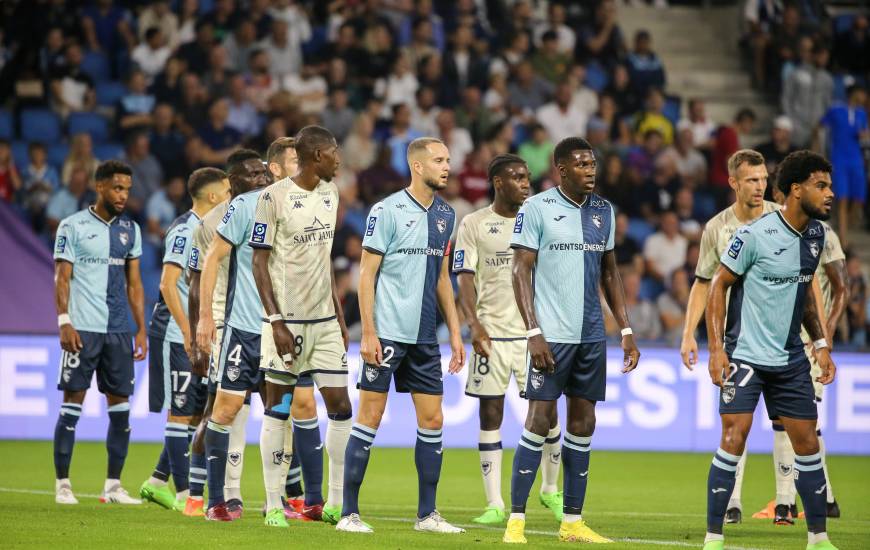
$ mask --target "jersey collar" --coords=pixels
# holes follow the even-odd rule
[[[107,226],[111,226],[117,218],[117,216],[114,217],[107,222],[96,213],[93,205],[88,206],[88,210],[92,216],[100,222]]]
[[[559,186],[557,186],[556,189],[560,196],[572,206],[576,208],[581,208],[586,205],[589,199],[589,195],[587,194],[582,203],[578,203],[569,197],[563,192]]]
[[[776,213],[779,219],[786,228],[796,236],[800,239],[803,235],[792,226],[788,222],[782,215],[781,211],[777,210]],[[809,228],[809,223],[808,226]]]
[[[429,207],[425,206],[416,199],[407,189],[403,189],[404,192],[411,201],[422,209],[423,211],[428,212],[437,199],[437,197],[433,197],[433,200]]]

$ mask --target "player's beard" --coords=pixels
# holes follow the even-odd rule
[[[446,182],[442,184],[439,180],[434,179],[430,178],[425,178],[424,182],[429,188],[435,191],[438,191],[446,188]]]
[[[831,216],[831,210],[829,209],[827,213],[823,212],[821,209],[817,208],[811,204],[802,201],[801,206],[804,211],[810,218],[818,220],[825,221],[829,220]]]
[[[115,207],[113,203],[107,201],[103,203],[106,210],[111,217],[116,217],[123,213],[124,208],[118,209]]]

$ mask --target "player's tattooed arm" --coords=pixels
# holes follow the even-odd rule
[[[724,332],[726,291],[739,280],[737,276],[721,264],[712,279],[708,300],[705,319],[708,333],[708,344],[710,355],[708,363],[708,368],[713,384],[722,387],[727,376],[729,361],[724,349]]]
[[[474,280],[475,274],[470,272],[461,272],[457,275],[459,291],[459,306],[466,320],[471,332],[472,345],[475,353],[483,357],[489,357],[489,352],[491,349],[491,342],[490,337],[476,315],[477,293]]]
[[[824,265],[823,268],[830,282],[832,295],[831,307],[827,321],[827,333],[829,336],[829,344],[833,339],[837,326],[848,302],[849,296],[848,280],[845,269],[845,260],[835,260]]]
[[[142,282],[138,258],[127,259],[126,266],[127,292],[128,301],[137,327],[137,331],[135,336],[134,357],[135,360],[144,360],[147,354],[147,339],[144,308],[144,290]]]
[[[253,248],[252,270],[256,286],[267,317],[278,315],[280,318],[274,321],[270,321],[276,350],[286,364],[290,364],[297,358],[294,336],[285,323],[275,296],[273,284],[268,268],[269,258],[271,254],[271,248]]]
[[[68,310],[70,294],[70,282],[73,270],[73,264],[66,261],[55,261],[55,295],[56,307],[58,315],[68,314]],[[60,342],[63,350],[72,353],[77,353],[82,349],[83,345],[80,336],[71,323],[66,323],[60,327]]]
[[[191,269],[189,284],[188,311],[189,334],[195,338],[199,314],[200,272]],[[208,363],[209,355],[201,353],[197,345],[193,345],[189,352],[193,374],[199,376],[206,376],[208,373]]]
[[[441,270],[437,284],[436,295],[442,315],[449,329],[452,354],[448,369],[449,374],[455,374],[461,371],[465,363],[465,349],[461,338],[460,325],[455,303],[453,289],[449,273],[449,260],[444,259],[442,263]]]
[[[605,298],[620,329],[629,328],[630,323],[625,302],[623,286],[616,262],[615,253],[612,249],[604,253],[602,259],[602,266],[600,283],[603,289]],[[623,373],[628,373],[636,368],[640,357],[640,352],[635,342],[633,334],[626,334],[621,340],[624,353],[624,364]]]
[[[811,290],[807,292],[802,322],[813,342],[825,338],[823,323],[823,313],[821,313],[822,304],[816,293]],[[830,384],[834,379],[836,369],[830,355],[830,343],[826,347],[815,350],[815,357],[821,370],[821,374],[816,380],[823,384]]]
[[[532,284],[532,272],[536,262],[537,252],[524,248],[513,248],[512,284],[516,301],[527,330],[532,330],[539,327],[534,308],[534,288]],[[536,370],[552,373],[555,368],[555,362],[544,334],[539,334],[528,338],[528,352],[531,358],[531,366]]]
[[[200,288],[199,312],[196,333],[196,341],[200,354],[210,354],[212,344],[215,338],[216,330],[212,311],[213,295],[216,284],[220,262],[230,253],[232,246],[228,241],[219,236],[215,236],[208,248],[199,282]]]
[[[334,308],[341,332],[346,352],[349,345],[349,335],[346,324],[342,305],[338,293],[335,277],[334,269],[330,269],[332,297]]]
[[[360,353],[365,363],[373,365],[380,365],[383,359],[381,346],[376,331],[374,320],[375,281],[382,261],[382,255],[363,250],[361,257],[358,296],[361,320],[361,326],[362,334],[360,344]]]

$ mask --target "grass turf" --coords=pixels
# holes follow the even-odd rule
[[[412,449],[374,448],[361,496],[362,517],[376,529],[375,535],[340,534],[327,524],[292,522],[290,531],[264,527],[260,511],[263,500],[262,477],[258,447],[248,446],[242,488],[247,505],[243,520],[229,524],[212,524],[147,504],[140,506],[101,505],[96,498],[103,486],[106,458],[103,444],[79,442],[75,449],[71,475],[79,506],[59,506],[53,502],[53,472],[51,442],[4,441],[0,443],[0,545],[5,548],[158,548],[266,548],[285,544],[337,548],[463,548],[501,545],[502,527],[477,527],[469,521],[483,510],[484,503],[477,451],[446,449],[437,504],[447,520],[468,528],[466,535],[436,535],[413,532],[417,487]],[[593,529],[619,541],[609,548],[701,547],[705,528],[705,496],[710,454],[640,453],[594,451],[584,517]],[[803,520],[794,527],[776,527],[768,520],[752,520],[750,514],[762,508],[774,493],[773,475],[770,455],[750,455],[743,491],[744,524],[726,526],[726,548],[801,549],[807,544]],[[834,457],[827,459],[837,497],[844,517],[828,522],[832,541],[842,550],[870,548],[870,457]],[[558,525],[550,512],[537,503],[537,484],[528,505],[526,535],[534,547],[556,546]],[[153,444],[135,444],[131,446],[123,477],[124,486],[134,495],[155,464],[161,447]],[[508,502],[512,451],[505,450],[503,493]]]

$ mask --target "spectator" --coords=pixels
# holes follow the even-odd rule
[[[213,98],[218,97],[226,97],[229,92],[229,81],[232,73],[228,70],[228,62],[227,53],[223,46],[217,44],[209,51],[209,64],[206,71],[202,77],[202,82],[209,96]]]
[[[456,120],[458,125],[468,130],[472,138],[475,142],[482,141],[494,125],[493,114],[483,105],[480,88],[469,86],[463,90],[461,103],[457,108],[455,112]]]
[[[199,0],[182,0],[180,9],[179,18],[178,45],[182,46],[196,40],[196,28],[199,6]]]
[[[685,313],[687,309],[690,286],[686,272],[680,268],[672,273],[665,292],[658,296],[656,305],[659,312],[663,329],[663,335],[669,345],[679,347],[682,335],[682,329],[685,322]]]
[[[157,99],[147,92],[146,74],[136,69],[130,73],[127,83],[127,92],[120,98],[116,111],[118,128],[121,132],[121,136],[125,137],[131,133],[148,129],[153,123],[153,113]]]
[[[57,228],[62,220],[86,207],[96,198],[96,194],[90,188],[90,177],[88,172],[83,166],[76,166],[71,172],[69,181],[67,185],[59,188],[53,194],[46,207],[46,221],[45,230],[50,237],[54,238]]]
[[[131,59],[144,74],[149,85],[153,82],[154,78],[163,71],[172,51],[166,44],[163,34],[157,26],[147,29],[143,42],[133,49],[131,55]]]
[[[390,127],[390,134],[386,142],[392,153],[392,158],[391,163],[394,169],[404,177],[410,177],[410,169],[407,162],[407,148],[409,143],[422,135],[410,127],[410,118],[411,112],[409,107],[404,104],[398,104],[393,107],[392,119],[392,123]]]
[[[627,215],[623,213],[618,213],[616,219],[614,233],[614,252],[617,264],[621,268],[626,268],[638,274],[642,274],[644,269],[644,262],[641,248],[635,240],[627,235],[629,224],[629,219]]]
[[[864,107],[867,102],[867,94],[865,89],[854,84],[847,89],[847,103],[839,103],[828,109],[820,123],[829,129],[830,136],[831,161],[833,166],[832,176],[834,191],[837,202],[838,233],[845,247],[848,241],[848,227],[860,219],[862,206],[866,202],[867,188],[867,180],[861,145],[870,141],[867,112]]]
[[[538,50],[532,57],[532,65],[536,73],[540,76],[555,84],[561,81],[567,75],[571,60],[570,56],[563,52],[559,48],[558,37],[556,32],[552,30],[548,30],[542,35],[541,46]]]
[[[694,213],[694,195],[690,188],[684,187],[676,191],[674,198],[674,210],[679,220],[679,230],[686,238],[693,242],[700,242],[701,234],[703,228],[702,224],[696,217]]]
[[[489,148],[485,142],[480,142],[466,158],[465,166],[459,176],[461,197],[477,208],[481,207],[491,202],[490,193],[490,183],[488,177],[487,169],[492,158]]]
[[[548,6],[547,17],[546,21],[539,24],[535,30],[535,38],[537,46],[541,44],[543,36],[546,32],[551,31],[555,33],[557,37],[558,51],[573,56],[576,42],[576,37],[575,33],[566,23],[566,19],[565,6],[556,2],[550,2]]]
[[[792,143],[791,139],[791,135],[793,127],[791,120],[785,115],[781,115],[774,120],[771,132],[771,140],[758,146],[756,149],[764,157],[768,173],[769,188],[772,188],[775,184],[778,166],[786,156],[797,149]]]
[[[850,252],[847,256],[846,268],[849,285],[849,301],[847,305],[846,313],[849,329],[848,341],[853,345],[863,347],[867,345],[867,280],[862,270],[860,258]]]
[[[587,114],[572,102],[573,91],[569,82],[562,82],[556,88],[553,101],[544,105],[537,110],[536,117],[539,122],[546,130],[551,142],[557,143],[568,137],[576,136],[586,137]]]
[[[228,69],[241,73],[246,73],[249,69],[248,61],[252,52],[258,48],[256,27],[250,19],[243,19],[232,33],[225,38],[223,42],[223,46],[227,53]]]
[[[127,10],[119,6],[113,6],[113,0],[96,0],[92,6],[87,6],[82,9],[81,19],[82,27],[89,50],[105,52],[108,57],[115,59],[119,52],[132,49],[136,43],[136,38],[131,29],[131,15]]]
[[[692,126],[688,121],[684,120],[677,125],[677,136],[675,142],[663,152],[659,161],[670,163],[684,182],[692,182],[697,185],[706,182],[707,166],[706,158],[693,146],[694,139]]]
[[[146,238],[153,244],[158,247],[162,246],[166,231],[178,215],[180,209],[178,207],[186,193],[185,181],[183,177],[175,177],[169,180],[165,187],[159,187],[148,199],[145,211],[146,223]]]
[[[554,145],[548,138],[547,132],[544,127],[535,122],[528,130],[530,138],[519,147],[518,153],[527,163],[529,170],[530,180],[535,182],[545,175],[552,163],[552,156]]]
[[[632,195],[632,184],[628,173],[624,168],[623,162],[618,153],[610,153],[604,157],[602,164],[603,168],[600,179],[598,177],[598,192],[613,203],[620,210],[625,210],[637,197]]]
[[[250,71],[246,79],[247,87],[247,96],[259,112],[266,112],[268,108],[268,100],[278,89],[278,81],[269,73],[269,58],[267,52],[261,49],[257,49],[251,52],[249,59],[249,67]]]
[[[184,135],[192,135],[207,122],[209,105],[208,93],[202,84],[198,75],[194,73],[187,73],[181,79],[181,96],[177,104],[177,122]]]
[[[344,141],[353,127],[355,115],[353,110],[348,106],[348,95],[346,89],[342,88],[334,88],[329,95],[329,102],[327,106],[321,114],[321,122],[335,137],[338,142]]]
[[[604,93],[612,97],[617,104],[619,116],[624,118],[632,115],[641,108],[641,98],[637,96],[631,86],[629,72],[626,66],[622,64],[619,64],[614,67],[611,81]]]
[[[463,25],[455,30],[452,36],[452,44],[444,58],[444,72],[447,83],[454,92],[470,86],[485,87],[488,71],[487,64],[472,50],[473,36],[471,26]],[[450,105],[456,104],[451,101]]]
[[[628,54],[627,61],[631,85],[638,97],[646,97],[650,89],[656,88],[661,90],[665,88],[666,80],[664,66],[651,47],[652,38],[649,32],[645,30],[639,30],[635,36],[634,50]]]
[[[22,182],[13,158],[10,143],[4,139],[0,139],[0,200],[11,203],[16,194],[22,187]]]
[[[71,140],[69,153],[64,162],[61,173],[61,178],[63,185],[68,185],[74,168],[80,167],[86,170],[87,178],[89,182],[93,180],[94,175],[100,161],[94,156],[92,146],[92,139],[89,133],[83,132],[73,136]]]
[[[775,65],[772,72],[774,79],[778,82],[780,70],[787,64],[793,65],[797,63],[801,40],[809,34],[801,22],[800,8],[793,4],[787,4],[783,10],[781,23],[775,28],[771,47]]]
[[[310,64],[304,64],[299,72],[294,72],[286,75],[283,79],[283,88],[293,95],[301,113],[305,115],[320,114],[326,106],[328,100],[327,96],[328,88],[326,80],[318,73],[316,67]]]
[[[406,185],[406,181],[402,174],[395,170],[392,163],[392,150],[387,146],[383,146],[379,150],[374,164],[360,173],[357,180],[360,195],[366,204],[373,205],[388,195],[401,189]]]
[[[660,218],[660,229],[646,240],[644,247],[644,257],[646,261],[646,274],[663,285],[669,279],[674,270],[682,267],[686,260],[688,241],[679,231],[679,219],[674,211],[665,211]]]
[[[411,67],[417,67],[422,60],[432,54],[439,52],[434,46],[434,41],[431,21],[424,17],[418,17],[413,20],[411,40],[404,45],[401,51],[402,55],[406,56]]]
[[[443,109],[438,115],[436,121],[438,128],[438,137],[445,143],[450,153],[450,172],[457,175],[465,165],[466,157],[474,148],[474,144],[468,131],[463,128],[456,126],[454,112],[449,109]]]
[[[178,49],[177,54],[182,60],[186,62],[188,70],[198,73],[200,73],[208,66],[209,54],[215,43],[213,26],[208,20],[198,20],[195,26],[195,40],[184,44]]]
[[[728,180],[728,160],[735,152],[741,148],[740,138],[745,135],[750,134],[755,125],[756,117],[755,112],[748,108],[742,108],[736,114],[733,124],[720,127],[716,132],[711,153],[709,182],[713,185],[712,189],[717,196],[717,204],[720,209],[725,207],[730,191]]]
[[[625,58],[626,48],[622,32],[617,23],[616,1],[612,0],[601,0],[595,10],[594,21],[581,27],[575,51],[575,57],[584,60],[594,59],[606,67],[611,69]]]
[[[387,116],[394,105],[404,104],[410,107],[415,104],[415,97],[419,86],[419,82],[411,69],[411,65],[407,56],[400,54],[396,59],[391,73],[385,78],[379,79],[376,83],[374,91],[375,95],[384,99],[384,115]]]
[[[246,96],[246,85],[243,75],[237,74],[231,77],[229,81],[228,114],[226,125],[246,137],[256,135],[260,133],[262,125],[260,118],[254,105]]]
[[[177,47],[179,42],[178,32],[179,28],[179,22],[178,17],[171,11],[169,0],[154,0],[139,13],[137,24],[140,42],[149,42],[148,34],[151,29],[157,29],[163,37],[167,48],[171,51]]]
[[[441,17],[434,12],[433,7],[433,2],[430,0],[419,0],[414,2],[415,6],[413,12],[404,18],[399,29],[399,43],[404,46],[412,43],[412,30],[415,26],[414,23],[418,21],[427,21],[431,29],[432,41],[435,47],[440,51],[444,51],[447,45],[444,24]]]
[[[598,94],[586,85],[586,67],[581,64],[573,64],[568,72],[567,79],[570,83],[573,91],[571,103],[584,113],[588,119],[599,110],[599,101]]]
[[[648,92],[644,111],[638,114],[635,125],[637,138],[644,136],[647,130],[657,130],[661,135],[665,145],[669,145],[673,142],[674,132],[673,126],[669,119],[663,115],[665,104],[665,96],[659,89],[653,88]]]
[[[54,72],[51,77],[51,86],[52,108],[65,118],[72,112],[92,111],[96,105],[96,98],[93,79],[81,70],[81,66],[83,58],[81,47],[75,43],[71,43],[65,49],[65,64]]]
[[[165,70],[156,77],[151,87],[152,92],[158,101],[176,104],[179,102],[182,95],[182,76],[186,69],[186,64],[180,57],[170,57],[165,66]]]
[[[611,150],[611,144],[608,137],[608,125],[602,120],[597,117],[592,117],[587,124],[586,133],[586,139],[592,147],[596,159],[603,159]],[[603,172],[604,167],[603,164],[596,164],[596,176],[600,176]]]
[[[25,170],[21,173],[22,187],[25,192],[32,192],[38,187],[45,188],[49,194],[60,188],[60,179],[56,169],[47,163],[47,150],[44,144],[37,142],[33,142],[28,145],[29,164]]]
[[[374,129],[374,123],[371,116],[364,112],[357,115],[354,121],[352,130],[342,144],[342,164],[351,171],[359,173],[371,167],[375,160],[378,150],[377,145],[373,137]]]
[[[870,33],[868,33],[868,18],[864,15],[859,14],[854,17],[849,30],[836,36],[833,51],[833,55],[835,67],[852,74],[867,74],[870,70]]]
[[[46,35],[45,41],[39,53],[39,66],[42,77],[46,77],[56,72],[65,62],[64,55],[64,35],[62,29],[54,27],[49,29]]]
[[[360,68],[361,80],[371,86],[376,79],[386,77],[394,65],[397,54],[390,28],[388,23],[383,22],[368,28],[363,39],[367,53]],[[437,57],[440,61],[440,55],[435,55],[428,58]]]
[[[637,183],[643,182],[651,178],[663,149],[664,140],[660,131],[656,129],[649,129],[643,134],[642,146],[636,147],[631,150],[627,156],[626,165],[628,169],[631,180]]]
[[[456,234],[459,224],[464,217],[474,211],[475,207],[461,195],[462,186],[458,177],[454,175],[448,177],[446,188],[439,191],[439,196],[451,206],[455,210],[456,222],[454,225],[453,232],[450,237],[450,241],[455,241]]]
[[[619,116],[618,107],[612,95],[606,94],[601,95],[599,102],[599,108],[596,117],[606,125],[608,140],[611,145],[621,150],[628,148],[632,142],[632,137],[628,125],[623,118]]]
[[[220,98],[213,101],[209,108],[209,121],[199,130],[198,135],[206,146],[218,156],[224,159],[231,153],[233,148],[237,147],[241,143],[242,136],[240,132],[227,125],[229,113],[229,102],[225,99]]]
[[[662,330],[659,313],[655,304],[640,295],[641,287],[641,279],[639,274],[629,270],[622,277],[625,294],[625,304],[628,315],[632,323],[632,328],[635,338],[641,340],[655,340],[661,336]]]
[[[793,68],[785,79],[782,96],[782,110],[791,120],[793,125],[792,140],[798,148],[806,148],[810,143],[815,125],[825,114],[833,96],[834,81],[825,68],[829,59],[828,49],[820,44],[814,47],[812,39],[805,37],[799,41],[799,50],[800,64]]]
[[[214,36],[217,42],[224,40],[230,33],[231,29],[235,28],[238,19],[235,4],[235,0],[215,0],[212,10],[207,14],[203,16],[201,20],[210,23],[213,28]]]
[[[146,201],[160,189],[163,179],[163,171],[157,159],[151,154],[148,135],[143,132],[129,136],[126,148],[120,159],[127,163],[131,167],[135,184],[131,189],[126,208],[134,218],[141,219]]]
[[[749,31],[744,39],[749,45],[752,55],[753,76],[754,84],[760,89],[765,89],[767,80],[767,55],[771,43],[773,29],[781,19],[783,4],[782,0],[747,0],[744,6],[743,18]]]
[[[640,206],[640,215],[649,223],[654,225],[659,223],[659,214],[674,208],[676,194],[680,188],[680,182],[673,165],[659,163],[655,166],[651,177],[644,181],[641,187],[634,190],[636,198]]]
[[[507,75],[515,71],[518,65],[529,58],[530,46],[529,37],[526,33],[520,32],[511,36],[507,47],[503,49],[498,57],[491,62],[490,72],[493,74],[500,74]]]
[[[351,76],[355,78],[363,74],[361,71],[364,65],[366,56],[366,51],[359,45],[359,41],[355,27],[352,23],[346,22],[339,27],[335,41],[325,46],[322,50],[321,56],[322,60],[341,60],[349,69]],[[415,58],[413,52],[411,56],[412,67],[417,67],[421,59],[431,53],[438,53],[433,49],[425,54],[421,53],[421,58]]]
[[[703,150],[707,150],[711,147],[714,132],[716,128],[714,123],[707,118],[705,110],[705,103],[700,99],[694,98],[689,100],[688,105],[688,121],[691,126],[693,137],[693,145],[697,148]]]
[[[517,63],[515,79],[508,85],[509,97],[509,103],[516,113],[531,114],[547,102],[553,91],[552,84],[536,75],[530,62],[524,60]]]
[[[164,173],[171,177],[184,176],[184,159],[185,137],[174,128],[174,110],[172,106],[163,102],[155,107],[153,118],[154,124],[150,134],[150,150],[158,161]]]

